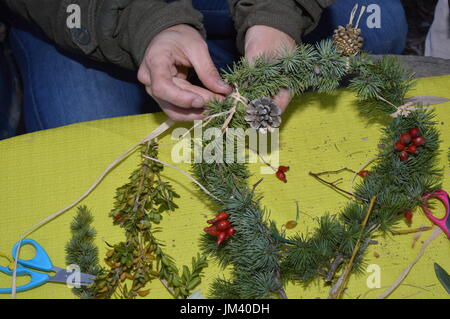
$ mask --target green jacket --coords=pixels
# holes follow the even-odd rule
[[[206,35],[202,22],[202,14],[193,8],[190,0],[184,0],[168,3],[162,0],[0,0],[0,10],[8,10],[38,25],[49,38],[62,48],[86,55],[93,59],[112,63],[130,69],[136,69],[142,60],[146,49],[152,38],[164,29],[177,24],[188,24],[194,27],[204,36]],[[303,34],[312,30],[317,24],[324,8],[332,4],[335,0],[228,0],[238,34],[237,39],[237,46],[241,53],[243,52],[245,32],[252,25],[261,24],[274,27],[290,35],[299,43]],[[67,10],[70,4],[77,4],[81,10],[81,28],[69,28],[66,23],[71,12]]]

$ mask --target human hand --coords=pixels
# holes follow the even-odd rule
[[[259,56],[263,54],[270,57],[275,58],[280,49],[294,49],[296,45],[295,40],[287,34],[277,29],[263,25],[254,25],[247,30],[245,38],[245,56],[251,63]],[[273,99],[276,104],[280,107],[283,112],[286,109],[292,98],[292,97],[287,89],[282,89]]]
[[[138,72],[138,80],[145,85],[147,93],[157,101],[163,111],[174,121],[191,121],[204,118],[203,114],[205,102],[212,99],[223,99],[223,95],[231,94],[232,90],[221,78],[210,56],[207,45],[198,31],[187,25],[181,24],[165,29],[153,38],[146,51],[145,55]],[[187,81],[188,72],[189,68],[194,68],[200,80],[206,88],[193,85]]]

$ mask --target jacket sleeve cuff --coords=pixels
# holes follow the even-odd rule
[[[331,4],[333,0],[280,0],[276,1],[264,0],[248,0],[244,1],[234,0],[230,1],[231,10],[237,31],[237,46],[240,53],[244,54],[246,30],[254,25],[266,25],[277,29],[291,36],[297,43],[301,43],[301,37],[307,32],[316,27],[321,15],[323,8]]]

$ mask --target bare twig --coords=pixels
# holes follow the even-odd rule
[[[344,257],[343,255],[339,253],[334,259],[334,260],[329,269],[326,277],[325,278],[325,282],[327,282],[327,283],[332,281],[336,272],[341,264],[344,262]]]
[[[356,172],[351,169],[350,169],[346,167],[343,168],[338,170],[332,171],[328,171],[317,173],[316,174],[317,176],[326,175],[334,174],[338,174],[342,172],[346,171],[356,174]]]
[[[404,234],[417,233],[419,232],[432,230],[433,227],[427,226],[423,226],[418,228],[413,229],[399,230],[393,230],[392,233],[394,235],[400,235]]]
[[[329,270],[325,278],[325,282],[328,283],[332,281],[339,267],[344,261],[344,257],[340,252],[335,258],[333,262],[329,268]]]
[[[337,186],[333,183],[327,181],[321,178],[320,175],[322,175],[327,172],[319,173],[315,173],[309,172],[309,176],[310,175],[322,182],[341,192],[346,194],[359,200],[367,203],[369,202],[367,199],[360,197],[353,193],[347,191]]]
[[[340,278],[342,278],[341,283],[337,288],[335,292],[329,295],[334,299],[339,299],[342,295],[347,283],[352,266],[355,259],[359,250],[364,231],[369,218],[373,210],[374,205],[376,200],[376,196],[373,196],[370,202],[370,205],[364,220],[361,225],[361,231],[357,241],[354,248],[353,253],[348,264],[345,268]]]
[[[254,192],[256,188],[264,179],[265,178],[262,178],[256,182],[253,186],[253,192]]]

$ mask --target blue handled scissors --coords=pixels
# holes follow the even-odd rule
[[[30,245],[34,247],[36,254],[33,258],[28,260],[18,259],[16,274],[18,276],[28,276],[32,279],[26,284],[16,288],[17,292],[25,291],[42,285],[47,282],[58,282],[66,283],[68,277],[71,273],[61,268],[53,266],[50,258],[44,249],[35,241],[31,239],[23,239],[21,245],[21,246]],[[80,280],[79,284],[82,286],[86,286],[92,284],[95,276],[87,274],[80,273]],[[0,266],[0,272],[13,276],[13,271],[7,267]],[[0,293],[3,294],[12,293],[12,288],[0,288]],[[15,256],[18,248],[19,242],[17,242],[12,249],[12,256]],[[43,272],[56,272],[53,276]]]

